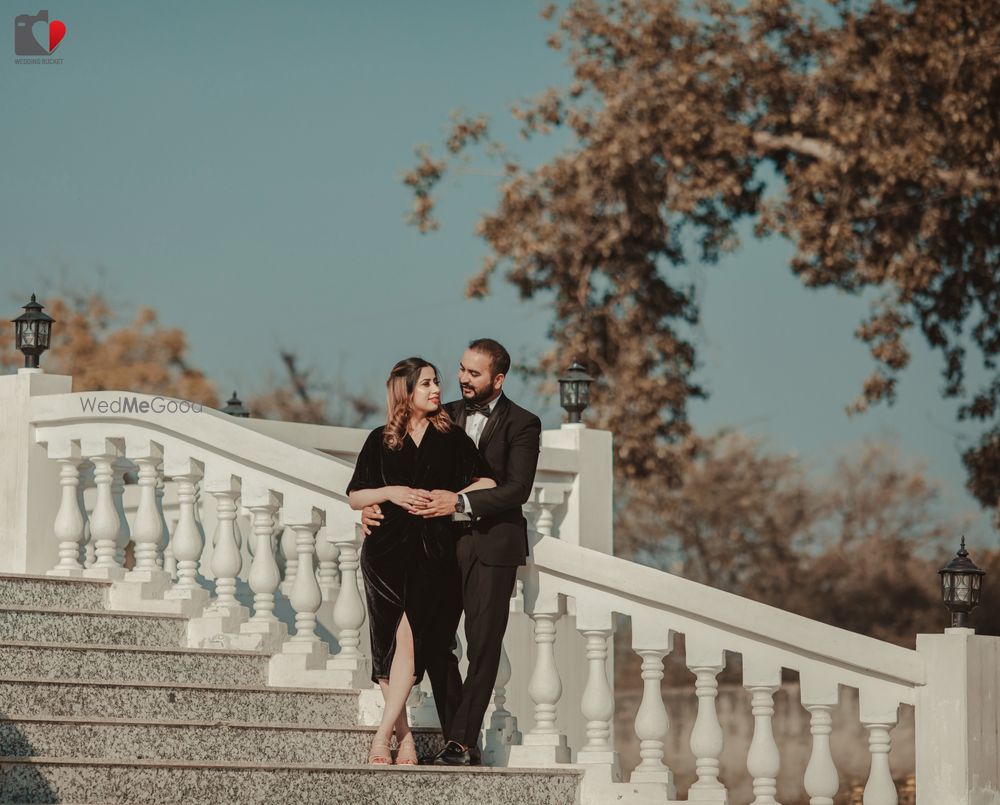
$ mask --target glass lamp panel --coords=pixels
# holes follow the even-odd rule
[[[42,321],[39,325],[38,335],[39,345],[48,347],[49,343],[49,337],[50,331],[48,322]]]
[[[35,330],[29,326],[22,329],[21,338],[21,346],[36,346]]]

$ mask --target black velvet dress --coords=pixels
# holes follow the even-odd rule
[[[365,584],[372,652],[372,682],[388,678],[395,647],[395,633],[405,612],[414,636],[415,672],[418,683],[424,675],[426,646],[443,638],[439,633],[442,621],[448,621],[440,610],[447,590],[456,583],[458,570],[455,549],[457,527],[450,517],[421,518],[388,501],[380,505],[384,518],[364,541],[359,559]],[[470,437],[458,426],[443,434],[429,424],[418,447],[408,434],[401,449],[393,451],[383,446],[383,427],[376,428],[369,435],[357,459],[355,472],[346,492],[396,485],[428,490],[442,489],[457,492],[477,478],[492,478],[491,471]]]

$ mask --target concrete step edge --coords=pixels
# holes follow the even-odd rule
[[[230,656],[242,656],[266,661],[270,660],[271,655],[262,652],[249,650],[205,648],[167,647],[103,644],[67,643],[49,642],[0,640],[0,650],[7,648],[37,648],[45,650],[61,649],[83,651],[145,653],[188,655],[194,655],[211,657]]]
[[[52,583],[54,585],[88,585],[110,589],[114,582],[108,580],[60,576],[54,576],[31,574],[16,574],[0,573],[0,582],[7,581],[24,581]]]
[[[356,772],[361,771],[376,773],[410,773],[421,772],[446,775],[453,774],[479,774],[503,776],[521,776],[525,775],[550,776],[576,775],[582,777],[584,770],[575,765],[568,764],[557,767],[489,767],[403,766],[366,764],[354,765],[344,764],[288,763],[271,764],[265,763],[229,761],[181,761],[146,759],[121,760],[104,758],[82,757],[67,758],[38,756],[34,757],[0,756],[0,767],[14,765],[47,765],[100,767],[111,768],[152,768],[219,769],[255,771],[295,771],[321,773],[344,771]]]
[[[341,732],[374,733],[378,728],[373,725],[318,725],[272,722],[238,722],[218,720],[138,719],[61,716],[15,716],[0,718],[0,724],[35,724],[84,725],[189,728],[216,728],[220,727],[237,730],[248,730],[252,729],[274,731]],[[413,727],[412,733],[433,735],[441,733],[439,728]]]
[[[357,695],[361,692],[355,688],[303,688],[268,686],[252,686],[232,684],[148,682],[141,681],[119,682],[105,680],[4,676],[0,676],[0,683],[78,686],[83,685],[111,688],[131,687],[221,691],[229,692],[235,691],[252,693],[256,692],[275,693]]]
[[[0,605],[0,615],[4,612],[39,614],[70,615],[81,615],[91,617],[109,618],[124,617],[132,617],[150,620],[163,620],[186,621],[190,619],[185,615],[168,613],[156,613],[120,610],[110,610],[84,609],[57,607],[45,607],[21,605]]]

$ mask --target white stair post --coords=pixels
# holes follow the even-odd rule
[[[274,616],[275,593],[281,581],[272,540],[275,515],[281,503],[281,497],[272,491],[255,489],[243,492],[242,503],[251,511],[253,533],[251,537],[253,546],[252,561],[248,579],[249,586],[254,593],[253,616],[241,626],[239,648],[264,651],[271,653],[278,651],[287,638],[287,627]]]
[[[971,628],[947,628],[943,634],[921,634],[917,636],[917,650],[925,662],[928,683],[918,688],[915,712],[916,742],[916,785],[917,805],[941,805],[948,802],[957,805],[982,805],[996,799],[1000,774],[1000,699],[996,683],[1000,676],[1000,638],[975,634]]]
[[[717,678],[725,666],[725,654],[721,647],[689,633],[686,637],[686,663],[688,668],[696,677],[695,688],[698,704],[697,716],[690,737],[690,748],[696,759],[697,781],[689,788],[688,801],[695,802],[728,803],[727,789],[719,779],[720,759],[724,745],[724,736],[717,712],[718,682]]]
[[[233,639],[249,616],[247,608],[241,605],[235,596],[237,578],[242,567],[241,538],[236,520],[237,512],[236,500],[241,492],[241,480],[233,475],[227,474],[220,477],[206,479],[204,488],[215,497],[217,521],[211,565],[212,572],[215,577],[216,599],[204,610],[200,616],[189,621],[188,630],[189,644],[193,647],[232,647],[239,641]]]
[[[124,568],[126,547],[131,540],[131,533],[125,511],[123,498],[125,485],[124,480],[124,474],[130,467],[129,462],[120,456],[112,464],[113,479],[111,486],[112,497],[118,515],[119,527],[116,539],[116,562]]]
[[[753,780],[754,805],[777,805],[776,794],[776,780],[780,765],[780,754],[774,738],[772,721],[774,713],[773,695],[781,686],[781,668],[770,661],[743,655],[743,685],[751,695],[751,705],[754,722],[754,731],[747,758],[747,768]]]
[[[161,445],[148,439],[130,438],[126,440],[126,456],[138,466],[139,499],[132,531],[134,564],[123,580],[114,584],[109,595],[109,602],[113,608],[152,611],[178,611],[177,605],[163,604],[164,596],[171,586],[170,575],[159,567],[157,562],[163,530],[163,519],[156,495],[156,487],[160,474],[158,468],[163,458],[163,449]]]
[[[587,743],[577,752],[576,763],[588,764],[588,773],[606,782],[621,782],[622,776],[619,758],[612,741],[612,734],[614,711],[614,694],[608,678],[607,662],[608,658],[608,639],[614,633],[612,615],[609,609],[599,603],[595,605],[579,597],[576,602],[576,627],[586,641],[586,655],[588,666],[588,675],[581,702],[581,712],[586,720]]]
[[[85,537],[85,522],[81,503],[79,467],[83,461],[79,445],[68,440],[59,444],[47,444],[47,455],[58,462],[60,466],[61,499],[52,531],[58,543],[59,562],[55,567],[47,571],[47,575],[81,577],[84,569],[79,560],[81,545]]]
[[[890,732],[898,721],[898,700],[877,687],[864,687],[859,690],[859,706],[861,722],[868,732],[869,751],[871,758],[869,776],[865,786],[863,800],[864,805],[897,805],[898,801],[897,791],[891,773],[888,756],[891,748]],[[969,800],[971,805],[976,800]]]
[[[361,589],[363,582],[359,578],[359,527],[355,521],[327,522],[328,531],[327,538],[332,538],[339,550],[340,586],[333,610],[333,619],[336,626],[340,648],[338,653],[328,661],[328,668],[335,673],[339,685],[347,687],[367,687],[371,685],[371,661],[361,652],[361,628],[365,621],[366,611]]]
[[[204,546],[204,537],[196,517],[196,506],[198,494],[198,486],[204,474],[204,467],[202,463],[186,457],[177,458],[167,455],[164,461],[164,472],[176,482],[178,502],[178,517],[170,544],[177,570],[177,581],[164,595],[164,600],[178,601],[182,612],[190,616],[200,611],[208,604],[209,592],[198,582],[198,565]]]
[[[809,805],[832,805],[839,789],[839,776],[832,756],[830,738],[832,731],[832,712],[839,700],[839,685],[834,681],[817,674],[802,672],[800,676],[800,697],[802,705],[810,714],[810,730],[812,737],[812,749],[804,777],[804,788],[810,796]]]
[[[509,759],[510,766],[548,766],[559,763],[569,763],[571,755],[566,736],[556,724],[557,705],[562,693],[562,686],[555,658],[554,645],[556,634],[556,623],[564,611],[564,604],[558,595],[538,597],[529,615],[534,625],[535,661],[528,688],[529,695],[534,703],[535,726],[523,737],[521,745],[511,747]]]
[[[321,595],[321,604],[316,614],[318,627],[322,629],[322,633],[336,639],[338,630],[334,621],[333,612],[340,589],[340,581],[338,568],[339,548],[330,538],[331,534],[328,526],[323,526],[316,535],[316,555],[318,562],[318,582]]]
[[[124,577],[125,571],[116,560],[117,542],[120,530],[119,514],[112,494],[112,484],[114,476],[113,465],[119,454],[119,449],[110,438],[83,438],[81,442],[81,450],[93,464],[96,489],[95,505],[90,517],[90,529],[95,548],[95,562],[83,572],[85,577],[109,580],[116,580]]]
[[[661,688],[664,673],[662,660],[673,650],[673,633],[652,619],[648,620],[632,617],[632,648],[641,658],[641,675],[643,682],[643,696],[636,715],[634,728],[639,741],[641,761],[628,778],[632,784],[644,784],[645,788],[659,790],[663,799],[672,800],[676,794],[672,770],[663,762],[664,750],[664,740],[669,731],[670,722],[663,700]]]
[[[290,596],[296,578],[298,561],[295,531],[284,521],[284,514],[282,511],[281,520],[283,527],[279,542],[279,547],[285,560],[285,569],[284,578],[281,584],[281,591],[286,597]]]
[[[157,512],[161,523],[161,535],[157,551],[157,566],[166,571],[172,579],[176,573],[176,563],[172,556],[169,543],[170,531],[166,518],[163,505],[163,500],[165,493],[165,484],[164,475],[162,471],[157,473],[155,491]]]

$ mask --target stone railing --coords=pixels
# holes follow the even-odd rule
[[[574,762],[586,771],[583,802],[668,802],[677,796],[664,742],[671,725],[661,692],[664,660],[681,634],[698,712],[688,743],[698,771],[687,802],[730,802],[718,765],[725,741],[716,710],[717,679],[730,655],[738,655],[755,728],[745,761],[756,805],[774,805],[781,754],[772,730],[773,698],[786,668],[799,674],[802,707],[809,713],[812,749],[801,787],[813,805],[832,805],[840,785],[831,747],[832,715],[843,686],[856,689],[871,760],[864,805],[891,805],[898,801],[888,758],[900,707],[915,707],[918,802],[922,805],[984,805],[997,802],[999,641],[960,630],[918,637],[916,650],[895,647],[611,556],[611,435],[571,427],[545,433],[536,485],[526,509],[532,519],[533,551],[511,604],[514,614],[484,733],[485,756],[494,764],[539,766]],[[363,432],[232,418],[215,411],[130,413],[99,410],[124,397],[147,403],[153,398],[122,392],[68,394],[70,379],[28,371],[0,378],[0,446],[11,459],[0,473],[0,538],[4,570],[111,579],[116,607],[187,613],[189,644],[257,649],[272,653],[269,680],[272,685],[371,688],[362,631],[365,615],[358,572],[358,519],[343,496]],[[611,735],[615,704],[609,646],[617,621],[631,622],[632,648],[641,660],[642,699],[631,725],[639,740],[641,762],[624,782]],[[325,604],[331,612],[336,652],[317,632],[317,614]],[[131,520],[126,515],[125,486],[134,487]],[[241,511],[250,518],[246,543],[239,523]],[[170,528],[163,511],[168,492],[172,498]],[[134,563],[123,562],[127,544],[132,544]],[[211,523],[201,500],[215,503]],[[124,484],[124,472],[135,473],[136,484]],[[84,492],[81,473],[94,487]],[[288,619],[275,614],[287,605]]]

